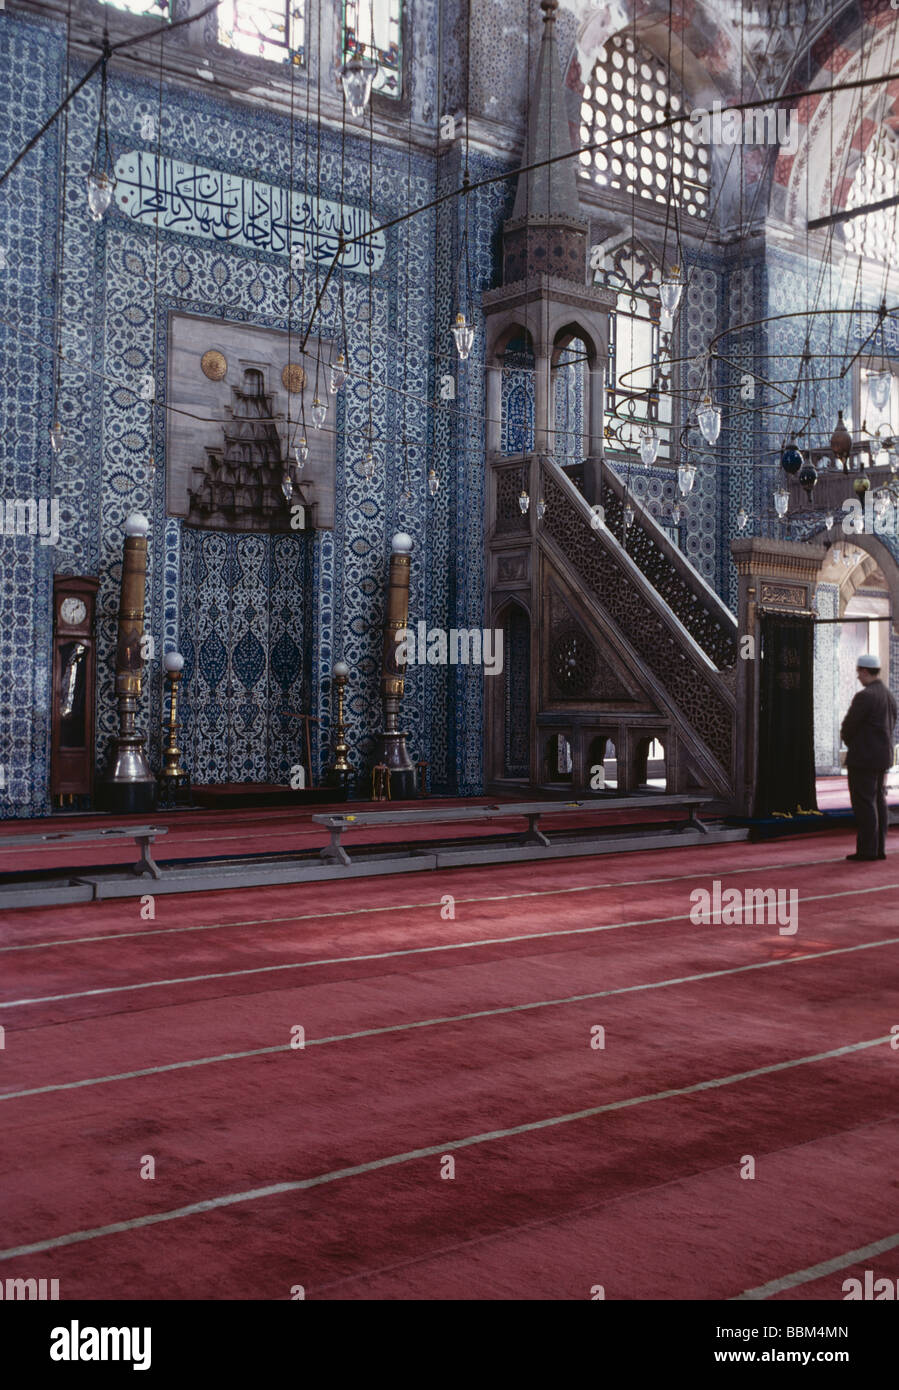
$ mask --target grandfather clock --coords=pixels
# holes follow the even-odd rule
[[[51,796],[55,807],[75,804],[76,797],[85,807],[92,799],[94,772],[95,654],[94,619],[98,579],[85,577],[55,576],[54,583],[53,664],[52,669]]]

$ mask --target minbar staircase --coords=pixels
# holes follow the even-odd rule
[[[487,752],[489,785],[493,792],[524,786],[580,794],[599,791],[598,770],[611,743],[616,751],[618,796],[632,794],[647,783],[647,752],[654,740],[663,745],[667,792],[706,791],[726,806],[734,801],[737,626],[734,616],[648,513],[633,498],[634,524],[624,527],[626,489],[606,463],[592,458],[574,472],[579,484],[548,459],[492,457],[489,528],[489,613],[493,626],[504,630],[504,674],[487,682]],[[518,500],[523,487],[531,497],[524,514]],[[537,498],[546,502],[542,520],[538,515]]]

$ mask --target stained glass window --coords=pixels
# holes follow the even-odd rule
[[[594,273],[594,282],[618,291],[617,309],[610,315],[610,335],[606,385],[606,415],[608,428],[619,432],[618,437],[607,438],[607,453],[611,456],[622,451],[636,452],[640,426],[647,423],[657,426],[660,438],[658,462],[666,460],[670,454],[669,436],[672,419],[671,394],[657,390],[660,377],[664,376],[661,354],[662,343],[658,315],[658,286],[661,278],[658,266],[638,244],[628,240],[607,254],[605,266]]]
[[[402,96],[402,0],[344,0],[343,49],[345,57],[357,53],[377,62],[378,68],[373,84],[373,90],[395,98]]]
[[[603,46],[585,85],[582,101],[580,134],[582,145],[616,141],[605,148],[580,154],[580,174],[602,187],[637,194],[665,205],[672,193],[680,208],[697,217],[707,217],[709,209],[709,150],[693,142],[690,121],[679,121],[667,129],[628,134],[664,120],[669,97],[672,117],[684,114],[689,109],[681,93],[675,90],[664,65],[653,54],[635,42],[631,34],[617,34]]]
[[[219,10],[219,41],[225,46],[273,61],[302,65],[305,60],[305,29],[304,0],[222,0]]]

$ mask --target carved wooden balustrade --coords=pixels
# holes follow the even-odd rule
[[[597,460],[587,461],[587,474],[602,499],[603,521],[566,473],[549,460],[532,457],[514,460],[493,457],[490,525],[491,575],[490,609],[494,622],[504,623],[513,607],[529,615],[531,632],[530,675],[531,783],[586,789],[605,741],[615,745],[618,765],[617,790],[625,793],[646,782],[646,745],[653,739],[664,745],[668,789],[678,791],[702,786],[730,803],[734,787],[736,620],[715,593],[636,500],[632,526],[624,527],[625,488],[611,470]],[[504,699],[488,697],[488,769],[491,783],[515,780],[502,766],[503,725],[517,692],[506,690]],[[548,762],[547,747],[561,734],[567,771],[558,773]],[[526,514],[518,506],[522,485],[531,499]]]
[[[630,528],[625,527],[624,510],[627,489],[610,467],[602,463],[602,500],[606,524],[622,544],[657,594],[671,610],[719,670],[732,669],[737,658],[737,626],[735,617],[680,550],[674,545],[649,512],[633,499],[634,518]]]

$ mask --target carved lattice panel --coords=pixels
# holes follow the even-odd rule
[[[521,511],[519,504],[519,497],[522,487],[522,471],[516,468],[505,468],[495,470],[497,501],[496,531],[502,533],[526,531],[529,526],[528,516]]]
[[[732,628],[727,628],[702,602],[656,542],[650,531],[641,524],[640,513],[635,509],[635,519],[626,536],[626,550],[659,595],[718,669],[733,667],[737,657],[735,633]],[[603,496],[606,521],[616,538],[620,539],[624,533],[623,510],[621,500],[610,490]]]
[[[547,507],[543,525],[586,589],[606,613],[730,776],[733,733],[733,710],[705,672],[698,668],[662,615],[646,603],[613,556],[550,474],[543,474]]]

